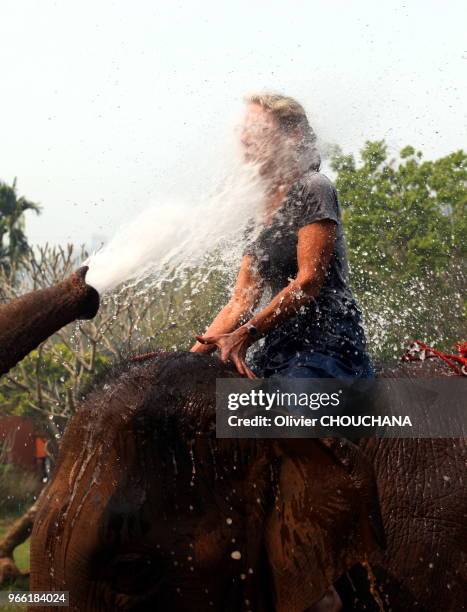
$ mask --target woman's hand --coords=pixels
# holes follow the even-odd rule
[[[198,341],[191,347],[190,352],[192,352],[210,354],[216,350],[216,346],[215,345],[203,344]]]
[[[220,351],[220,359],[225,363],[230,360],[234,363],[239,373],[251,379],[257,378],[251,370],[246,364],[245,360],[247,349],[251,345],[253,340],[246,327],[243,326],[231,333],[221,334],[206,336],[196,336],[199,343],[204,346],[217,347]]]

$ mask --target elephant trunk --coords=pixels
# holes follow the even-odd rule
[[[94,288],[86,284],[85,279],[88,267],[83,266],[66,279],[52,287],[31,292],[8,303],[0,305],[0,375],[7,372],[37,346],[65,325],[77,319],[92,319],[96,314],[99,307],[99,294]]]

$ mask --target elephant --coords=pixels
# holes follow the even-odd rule
[[[334,582],[347,610],[379,610],[433,612],[463,610],[465,589],[465,525],[466,492],[462,482],[466,445],[460,440],[364,440],[358,445],[342,439],[299,440],[219,439],[215,437],[215,380],[238,375],[216,358],[202,354],[157,352],[118,365],[92,388],[66,430],[54,476],[40,500],[31,540],[31,590],[69,590],[71,610],[88,611],[206,610],[272,612],[305,612],[317,602]],[[424,375],[424,367],[408,364],[404,371],[388,375]]]
[[[413,610],[423,612],[466,610],[467,574],[467,532],[466,528],[467,492],[464,479],[467,456],[466,440],[462,438],[365,438],[358,445],[372,464],[377,482],[379,499],[387,543],[386,549],[370,555],[370,561],[386,610],[398,612]],[[398,378],[434,378],[455,376],[454,371],[435,359],[410,363],[401,363],[396,367],[379,372],[381,377]]]
[[[75,272],[68,278],[52,287],[30,292],[5,304],[0,304],[0,375],[5,374],[15,365],[47,338],[67,324],[77,319],[92,319],[96,314],[99,307],[99,294],[94,288],[86,284],[85,279],[89,267],[83,266]]]

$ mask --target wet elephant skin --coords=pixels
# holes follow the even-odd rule
[[[465,439],[441,438],[437,439],[370,439],[361,441],[360,446],[374,466],[387,541],[387,551],[371,556],[372,567],[388,610],[424,612],[446,611],[455,612],[467,609],[467,492],[466,481],[467,447]],[[405,364],[384,373],[384,377],[432,378],[454,376],[453,372],[436,359]]]
[[[345,610],[379,610],[376,600],[354,594],[362,575],[355,564],[369,557],[384,607],[389,611],[451,612],[464,609],[465,567],[465,486],[461,485],[465,466],[465,444],[454,440],[385,440],[361,442],[361,448],[334,440],[315,441],[215,440],[213,416],[216,378],[235,375],[211,357],[176,353],[124,366],[94,388],[68,427],[55,476],[41,504],[31,541],[31,589],[62,589],[71,591],[73,610],[172,610],[181,612],[195,610],[302,612],[320,597],[325,587],[343,574],[348,585]],[[383,537],[376,503],[379,495],[388,548],[382,551]],[[393,375],[424,375],[413,366]],[[378,492],[372,479],[373,467],[377,478]]]
[[[247,611],[302,612],[322,596],[328,585],[382,543],[381,524],[372,469],[356,446],[339,441],[307,441],[306,445],[263,440],[219,440],[215,438],[215,382],[218,377],[237,376],[213,357],[175,352],[142,362],[125,365],[92,391],[66,431],[54,478],[43,496],[33,531],[31,550],[31,590],[70,590],[72,610],[83,612],[100,610]]]

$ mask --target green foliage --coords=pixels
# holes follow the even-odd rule
[[[0,378],[0,404],[2,408],[2,414],[6,414],[22,416],[31,416],[38,420],[45,418],[47,414],[39,415],[32,396],[34,389],[27,385],[26,381],[37,379],[48,383],[57,389],[57,403],[61,402],[66,405],[67,392],[76,384],[76,374],[80,375],[80,383],[84,386],[88,383],[89,379],[99,374],[102,370],[112,359],[106,354],[96,354],[94,361],[94,368],[92,372],[79,372],[80,365],[76,360],[76,356],[70,348],[61,342],[53,341],[54,351],[34,350],[14,369],[7,378]],[[89,353],[85,353],[84,357],[89,359]],[[17,383],[12,385],[11,381]]]
[[[0,402],[2,413],[32,417],[57,440],[68,419],[74,412],[90,383],[108,364],[155,349],[178,350],[188,349],[195,341],[195,334],[202,333],[229,296],[229,280],[220,263],[219,254],[210,256],[202,266],[189,270],[169,281],[155,281],[149,290],[144,282],[102,296],[100,311],[93,320],[66,326],[33,351],[6,375],[0,378]],[[49,286],[59,281],[79,265],[75,259],[82,259],[71,247],[61,253],[47,246],[36,260],[25,260],[24,273],[20,276],[3,275],[0,269],[0,282],[4,279],[4,288],[10,283],[5,293],[9,298],[24,293],[28,285]],[[41,275],[31,276],[37,270],[41,270]],[[34,251],[30,251],[29,258],[34,257]]]
[[[196,342],[195,335],[203,333],[216,315],[229,298],[229,279],[226,273],[215,269],[215,265],[212,261],[212,268],[208,265],[190,271],[185,278],[176,280],[166,284],[162,291],[158,295],[159,299],[154,305],[151,318],[152,330],[152,337],[148,337],[149,343],[165,350],[188,350]]]
[[[386,145],[383,141],[367,142],[361,153],[361,162],[357,163],[354,156],[337,151],[332,158],[332,167],[337,174],[336,185],[343,208],[343,216],[351,266],[351,281],[364,309],[374,352],[382,357],[399,354],[408,340],[416,337],[447,346],[465,333],[465,303],[461,298],[465,284],[465,271],[467,236],[467,154],[461,150],[436,160],[423,160],[422,153],[409,146],[401,150],[399,161],[389,159]]]
[[[29,247],[26,236],[24,232],[24,213],[29,210],[40,213],[40,205],[17,195],[17,183],[15,178],[11,186],[5,183],[0,181],[0,266],[9,267],[18,262],[21,257],[27,253]]]

